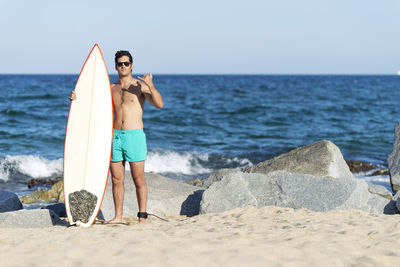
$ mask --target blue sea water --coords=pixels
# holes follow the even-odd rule
[[[148,139],[149,153],[145,171],[153,171],[175,179],[186,180],[196,177],[205,177],[214,170],[221,168],[242,168],[268,159],[295,148],[323,139],[330,140],[339,146],[346,160],[360,160],[385,167],[387,155],[391,153],[394,137],[394,126],[399,121],[400,85],[400,76],[307,75],[154,75],[154,82],[164,99],[165,108],[158,110],[146,102],[144,116],[145,131]],[[74,88],[78,75],[0,75],[0,188],[14,191],[25,190],[28,179],[43,177],[61,177],[64,139],[69,107],[68,95]],[[362,177],[373,182],[387,185],[390,181],[386,175],[373,178]],[[116,81],[118,76],[110,76],[111,82]]]

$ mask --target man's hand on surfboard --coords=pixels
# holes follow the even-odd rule
[[[69,97],[70,102],[71,101],[76,100],[76,96],[75,91],[72,91]]]

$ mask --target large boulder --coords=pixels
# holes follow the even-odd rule
[[[191,216],[199,214],[199,205],[202,195],[203,190],[197,187],[152,173],[145,173],[146,180],[149,192],[148,197],[147,209],[149,213],[151,213],[162,216],[171,215],[186,215]],[[138,207],[135,187],[129,172],[126,172],[125,179],[125,189],[123,213],[123,217],[137,217]],[[101,208],[101,212],[105,220],[113,218],[115,213],[112,191],[111,177],[110,176]]]
[[[291,173],[284,171],[277,171],[266,174],[250,173],[235,173],[222,178],[219,182],[215,182],[204,192],[200,206],[200,213],[211,213],[220,212],[238,207],[243,207],[249,205],[257,207],[272,205],[297,209],[302,208],[306,208],[312,211],[324,212],[335,209],[357,209],[373,213],[383,213],[392,214],[397,213],[395,202],[369,192],[368,185],[365,181],[357,179],[338,178],[336,179],[296,173]]]
[[[34,209],[32,210],[21,210],[17,211],[0,213],[0,226],[14,227],[25,228],[35,228],[50,227],[56,225],[61,225],[66,226],[69,224],[65,221],[62,221],[53,211],[46,209]]]
[[[9,211],[13,211],[18,210],[23,208],[23,207],[17,195],[11,192],[5,191],[0,190],[0,213]]]
[[[390,180],[392,189],[395,193],[399,191],[400,189],[400,123],[398,123],[395,127],[395,135],[393,148],[392,152],[388,157],[387,161],[388,161]]]
[[[266,174],[274,171],[281,170],[287,171],[293,173],[300,173],[323,177],[341,178],[343,177],[354,178],[339,149],[336,145],[331,142],[326,140],[322,140],[303,147],[298,148],[284,154],[282,154],[274,158],[250,167],[244,171],[246,172],[253,173],[262,173]]]

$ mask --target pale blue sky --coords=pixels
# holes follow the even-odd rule
[[[123,49],[131,51],[135,62],[135,72],[141,73],[151,71],[155,73],[260,74],[395,74],[400,68],[400,1],[396,0],[302,0],[264,0],[181,1],[173,0],[113,1],[46,1],[0,0],[0,73],[78,73],[93,45],[99,43],[111,75],[115,73],[113,59],[116,50]]]

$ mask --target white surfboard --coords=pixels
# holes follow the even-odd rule
[[[71,102],[66,131],[64,151],[64,170],[63,174],[64,188],[64,197],[67,216],[70,224],[88,227],[92,225],[99,211],[105,192],[110,164],[113,129],[113,114],[110,82],[104,59],[100,50],[99,46],[95,44],[85,62],[78,79],[75,89],[77,99]],[[76,192],[83,192],[92,197],[92,202],[85,200],[80,202]],[[86,218],[77,219],[77,208],[84,211],[89,214]]]

